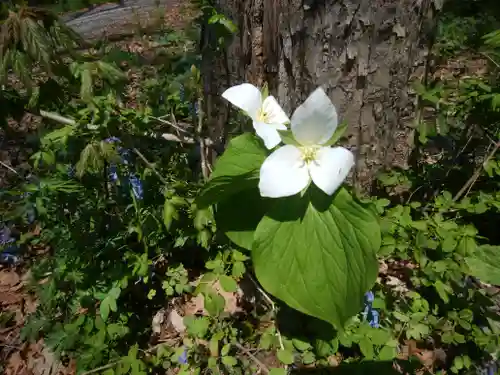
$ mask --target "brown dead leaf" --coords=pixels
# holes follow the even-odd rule
[[[5,291],[0,291],[0,306],[4,305],[5,306],[15,304],[17,304],[21,302],[23,298],[23,296],[18,293],[14,293]]]
[[[15,286],[20,283],[20,278],[18,274],[15,271],[11,270],[4,270],[0,271],[0,289],[9,289]]]

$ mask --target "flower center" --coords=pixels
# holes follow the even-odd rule
[[[306,147],[300,147],[301,154],[302,156],[302,160],[307,164],[308,164],[315,161],[316,160],[317,152],[319,148],[314,146],[310,146]]]
[[[269,117],[268,119],[269,115],[262,107],[258,112],[257,115],[257,121],[265,123],[268,123]]]

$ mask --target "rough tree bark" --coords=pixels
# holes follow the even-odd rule
[[[383,168],[392,166],[407,167],[413,137],[411,127],[414,123],[416,98],[409,83],[415,78],[420,78],[425,72],[434,29],[435,12],[433,0],[215,0],[217,9],[238,24],[239,32],[228,47],[226,53],[216,56],[208,52],[204,57],[205,88],[209,97],[208,106],[211,136],[217,139],[224,138],[224,130],[230,108],[220,98],[221,92],[229,86],[246,81],[258,85],[268,82],[271,91],[289,115],[317,86],[322,86],[335,104],[342,119],[349,123],[347,146],[357,154],[357,163],[353,176],[356,187],[366,190],[370,188],[375,173]]]

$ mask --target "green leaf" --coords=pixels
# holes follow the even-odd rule
[[[396,348],[391,346],[384,346],[380,351],[378,355],[379,360],[384,361],[390,361],[394,359],[396,357],[397,353]]]
[[[219,203],[216,208],[215,219],[218,229],[223,232],[235,245],[251,251],[254,238],[254,234],[257,226],[274,200],[262,198],[257,187],[255,189],[242,191]]]
[[[300,351],[303,352],[312,348],[311,344],[308,342],[297,339],[292,339],[292,342],[295,348]]]
[[[233,367],[237,365],[238,362],[237,362],[236,358],[235,358],[231,356],[226,356],[222,357],[222,363],[227,366],[229,367]]]
[[[246,133],[230,140],[227,150],[223,154],[217,161],[210,179],[200,193],[196,200],[196,204],[201,208],[218,203],[234,194],[246,189],[251,188],[258,185],[259,171],[261,166],[268,154],[260,139],[251,133]]]
[[[332,136],[325,144],[325,146],[333,145],[337,143],[341,138],[344,134],[348,127],[348,123],[346,122],[342,122],[341,125],[340,123]]]
[[[225,299],[220,294],[213,292],[209,292],[203,293],[204,301],[204,306],[208,313],[212,316],[217,316],[224,311],[225,303]]]
[[[287,373],[287,371],[283,368],[271,368],[269,372],[269,375],[286,375]]]
[[[365,358],[366,359],[370,360],[374,358],[374,348],[373,344],[369,338],[365,336],[360,340],[359,345],[360,349],[362,353]]]
[[[259,170],[255,170],[247,173],[235,176],[220,176],[212,179],[207,182],[196,199],[196,205],[201,208],[205,208],[209,206],[220,202],[243,190],[250,189],[257,186],[259,179]]]
[[[294,363],[294,357],[292,352],[288,350],[280,350],[277,352],[277,356],[278,358],[282,363],[286,365],[290,365]]]
[[[291,130],[281,130],[283,131],[278,131],[279,134],[283,143],[287,145],[301,146],[300,145],[300,143],[295,139],[293,134]]]
[[[296,196],[277,200],[257,227],[252,254],[257,278],[266,290],[292,307],[304,313],[329,322],[338,329],[342,329],[345,322],[361,310],[365,292],[371,288],[377,276],[378,264],[375,255],[381,243],[380,227],[372,212],[358,202],[343,188],[338,191],[334,197],[330,197],[312,186],[304,197]]]
[[[238,286],[235,280],[232,278],[226,275],[221,275],[219,279],[220,283],[222,287],[226,292],[231,292],[229,293],[236,292],[238,288]]]
[[[500,285],[500,246],[482,245],[477,248],[474,256],[466,257],[465,261],[470,271],[470,275],[475,276],[483,282],[496,285]]]
[[[219,158],[215,164],[211,179],[215,179],[221,176],[237,176],[246,174],[254,171],[258,171],[268,154],[260,139],[251,133],[246,133],[232,139],[229,144],[223,155]]]
[[[177,220],[179,219],[179,215],[176,207],[172,202],[170,199],[166,198],[164,203],[163,212],[163,222],[167,230],[169,230],[173,220]]]

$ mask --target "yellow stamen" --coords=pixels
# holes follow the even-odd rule
[[[258,112],[257,115],[257,121],[265,123],[268,123],[268,116],[270,115],[261,108]]]
[[[316,161],[316,159],[318,148],[319,147],[300,147],[300,149],[302,156],[303,161],[307,164],[311,163]]]

